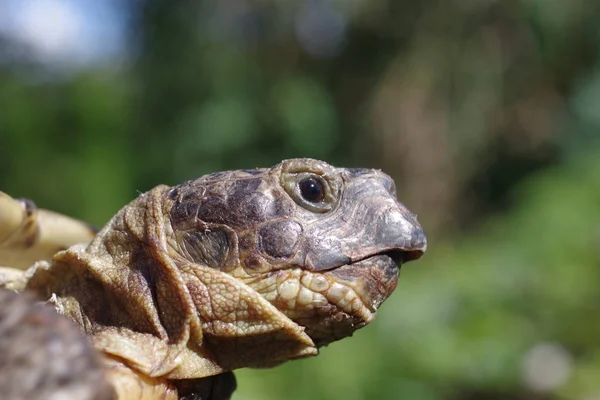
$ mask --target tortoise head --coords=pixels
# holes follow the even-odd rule
[[[251,288],[302,328],[318,347],[349,335],[372,320],[378,307],[396,288],[400,266],[405,262],[419,258],[426,249],[426,237],[415,216],[397,200],[393,180],[379,170],[335,168],[321,161],[309,159],[294,159],[284,161],[270,169],[224,172],[210,175],[172,188],[167,194],[171,200],[169,217],[174,239],[171,243],[173,251],[185,260],[227,273]]]

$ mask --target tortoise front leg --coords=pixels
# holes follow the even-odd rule
[[[26,269],[38,260],[50,260],[55,253],[78,243],[89,243],[95,235],[95,231],[85,223],[57,213],[37,208],[31,200],[23,199],[15,199],[0,191],[0,265],[22,269]]]

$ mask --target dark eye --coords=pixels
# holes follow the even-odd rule
[[[302,171],[293,173],[283,173],[281,176],[281,183],[284,189],[294,202],[305,209],[315,213],[325,213],[331,210],[336,205],[340,192],[340,184],[335,177],[320,175],[311,171]]]
[[[314,178],[310,177],[302,180],[298,183],[301,195],[307,201],[314,203],[319,203],[323,201],[325,196],[325,191],[322,183],[318,180]]]

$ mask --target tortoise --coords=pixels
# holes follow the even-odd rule
[[[271,367],[286,361],[316,355],[321,347],[347,336],[372,321],[379,306],[396,288],[401,264],[421,257],[426,249],[426,237],[414,214],[398,201],[394,182],[387,174],[375,169],[337,168],[322,161],[307,158],[285,160],[271,168],[218,172],[171,187],[160,185],[136,198],[122,209],[97,233],[84,223],[36,207],[33,202],[0,195],[0,266],[1,297],[0,333],[0,386],[6,395],[6,381],[25,382],[28,388],[13,390],[15,398],[64,398],[48,396],[72,382],[80,390],[77,399],[229,399],[237,386],[232,371],[244,367]],[[3,343],[25,339],[33,334],[37,350],[46,352],[44,357],[7,353],[6,349],[20,349],[20,345]],[[67,367],[43,367],[51,359],[68,358]],[[61,348],[68,353],[49,355],[48,347]],[[35,376],[33,384],[18,374]]]

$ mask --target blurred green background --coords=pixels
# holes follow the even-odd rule
[[[0,189],[14,196],[33,198],[38,204],[100,225],[139,193],[161,183],[172,184],[216,170],[270,166],[287,157],[316,157],[338,165],[381,168],[396,179],[400,199],[418,215],[430,239],[430,249],[422,260],[404,267],[398,290],[382,307],[375,321],[352,337],[323,349],[320,357],[288,363],[272,370],[238,370],[239,389],[233,399],[409,399],[414,400],[545,399],[600,400],[600,81],[600,5],[599,1],[507,0],[414,1],[392,0],[204,1],[132,0],[0,0]]]

